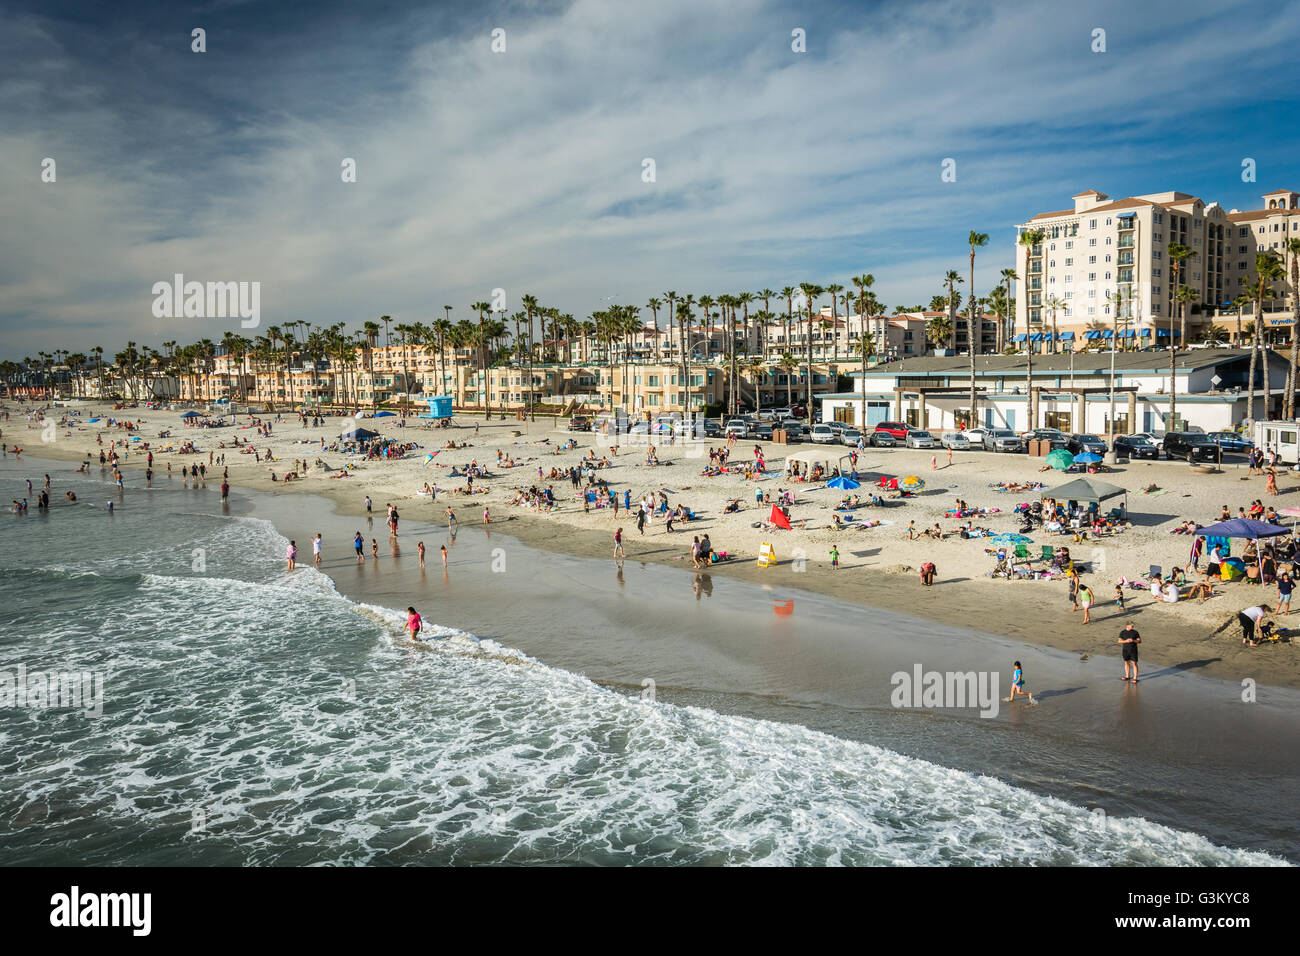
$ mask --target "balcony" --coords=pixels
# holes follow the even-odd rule
[[[1117,243],[1117,249],[1133,249],[1135,244],[1132,236],[1121,237]]]

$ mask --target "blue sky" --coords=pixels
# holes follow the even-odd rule
[[[973,228],[993,238],[977,259],[976,289],[984,294],[1012,259],[1014,224],[1094,187],[1114,197],[1177,189],[1246,210],[1267,190],[1300,187],[1297,122],[1300,2],[1242,4],[1225,13],[1219,3],[768,3],[761,0],[464,4],[217,2],[205,3],[5,3],[0,17],[0,357],[20,358],[40,350],[221,338],[238,320],[154,318],[151,285],[180,271],[187,279],[261,282],[262,324],[429,320],[504,289],[512,312],[525,292],[581,318],[612,301],[640,304],[670,288],[699,296],[872,275],[888,306],[929,301],[947,268],[967,273],[966,235]],[[206,29],[207,53],[190,52],[192,28]],[[339,163],[355,158],[358,182],[342,183]],[[57,182],[40,182],[43,157],[57,161]],[[1242,158],[1257,161],[1257,183],[1241,182]],[[791,51],[793,29],[806,30],[806,54]],[[1106,53],[1091,52],[1093,29],[1106,30]],[[940,181],[943,159],[956,160],[956,182]],[[491,52],[494,28],[506,30],[506,52]],[[656,160],[656,183],[641,181],[645,157]]]

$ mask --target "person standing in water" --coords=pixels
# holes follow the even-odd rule
[[[295,569],[297,550],[295,541],[291,540],[286,550],[287,570],[291,572]]]
[[[613,554],[616,559],[624,557],[624,551],[622,541],[622,528],[618,527],[614,535],[614,547]]]
[[[447,549],[445,544],[440,547],[441,559],[444,570],[447,568]]]
[[[1117,642],[1121,647],[1124,670],[1123,681],[1138,682],[1138,645],[1141,641],[1140,634],[1131,622],[1120,632]]]
[[[419,566],[424,569],[425,566],[425,558],[426,550],[422,541],[417,543],[417,550],[419,558]]]
[[[422,618],[413,606],[408,606],[408,616],[406,624],[406,628],[410,634],[412,640],[417,641],[423,640],[419,636],[422,626]]]
[[[1030,703],[1035,703],[1032,693],[1027,691],[1022,669],[1021,662],[1015,660],[1012,678],[1010,701],[1014,702],[1018,695],[1022,694],[1027,697]]]
[[[357,531],[354,537],[354,547],[358,563],[362,563],[364,558],[364,540],[360,531]]]
[[[313,539],[312,545],[314,564],[316,567],[320,567],[322,558],[322,535],[318,532]]]

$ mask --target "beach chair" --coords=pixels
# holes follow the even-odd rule
[[[1149,567],[1148,578],[1150,579],[1162,574],[1162,567],[1158,565],[1150,565]]]
[[[1018,544],[1015,548],[1014,556],[1017,558],[1026,559],[1030,557],[1027,545],[1022,544]]]
[[[1122,521],[1122,509],[1117,507],[1111,509],[1108,515],[1109,519],[1117,522]]]
[[[1042,545],[1040,551],[1042,560],[1050,562],[1052,561],[1055,555],[1054,547],[1051,545]]]
[[[888,480],[887,490],[895,491],[899,490],[899,478],[893,478]]]

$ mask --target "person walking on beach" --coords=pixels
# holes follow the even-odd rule
[[[1011,684],[1011,694],[1010,701],[1014,702],[1017,697],[1022,694],[1027,697],[1030,703],[1035,703],[1032,693],[1028,692],[1024,678],[1021,662],[1015,660]]]
[[[320,568],[322,556],[322,535],[318,532],[313,539],[312,544],[314,565]]]
[[[485,506],[483,513],[483,521],[484,525],[490,524],[490,517],[489,508]]]
[[[287,570],[291,572],[295,569],[297,550],[295,541],[291,540],[286,550],[287,566]]]
[[[365,510],[367,514],[372,513],[372,500],[368,494],[365,498]]]
[[[227,481],[223,480],[221,487],[221,497],[223,501],[228,500],[229,490],[229,485]],[[148,472],[151,479],[152,472]]]
[[[1278,491],[1276,476],[1276,472],[1274,468],[1270,466],[1267,473],[1267,479],[1266,490],[1267,494],[1276,496],[1279,492]]]
[[[359,529],[355,535],[353,543],[358,563],[362,563],[364,558],[364,539]]]
[[[618,527],[614,535],[614,546],[613,553],[615,558],[621,558],[625,556],[622,541],[622,527]]]
[[[1295,585],[1288,572],[1283,571],[1278,577],[1278,602],[1275,613],[1279,616],[1289,615],[1290,611],[1291,595]]]
[[[1117,642],[1121,647],[1122,658],[1124,663],[1124,672],[1123,681],[1138,682],[1138,646],[1141,642],[1140,634],[1132,623],[1128,623],[1119,634]]]
[[[1078,602],[1084,613],[1082,623],[1086,624],[1091,622],[1090,611],[1093,601],[1093,595],[1091,589],[1085,585],[1080,584],[1077,595]]]
[[[932,454],[931,459],[931,471],[937,471],[937,456]]]
[[[1068,593],[1071,604],[1072,611],[1079,611],[1079,592],[1081,585],[1077,572],[1072,568],[1067,571],[1067,581]]]
[[[422,618],[413,606],[408,606],[408,615],[405,627],[413,641],[421,641],[419,634],[422,628]]]
[[[646,509],[643,502],[641,507],[638,510],[636,522],[637,528],[640,535],[644,536],[646,520]]]
[[[373,560],[377,561],[378,555],[378,547],[377,540],[372,537],[371,546],[371,551]]]
[[[700,543],[699,536],[695,534],[691,547],[691,557],[694,568],[698,570],[699,566]]]
[[[1118,584],[1115,587],[1115,603],[1119,611],[1122,613],[1126,611],[1125,598],[1122,585]]]
[[[454,529],[457,527],[457,521],[456,516],[452,507],[448,506],[445,510],[445,516],[447,519],[449,528]]]

